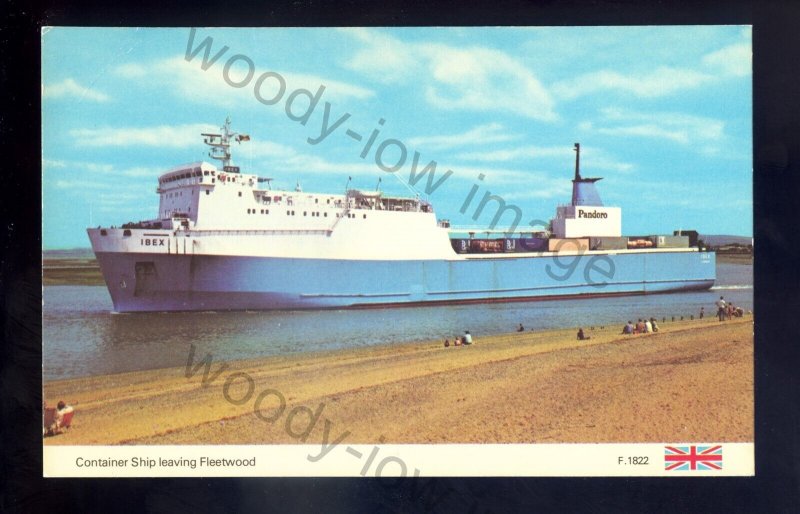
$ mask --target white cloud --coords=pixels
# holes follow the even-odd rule
[[[53,183],[56,188],[63,189],[77,189],[81,190],[94,189],[111,189],[117,186],[113,184],[102,183],[96,181],[76,180],[57,180]]]
[[[414,54],[413,47],[396,39],[365,28],[349,28],[340,30],[367,45],[359,51],[345,64],[346,68],[362,73],[374,80],[383,83],[405,82],[408,78],[416,74],[420,64],[418,58]]]
[[[111,99],[107,94],[81,85],[71,77],[55,84],[42,86],[42,97],[55,99],[69,97],[74,97],[80,100],[88,100],[98,102],[106,102]]]
[[[601,134],[616,136],[633,136],[646,137],[669,140],[683,145],[700,144],[706,153],[711,149],[708,145],[721,142],[725,136],[724,129],[725,125],[723,121],[711,118],[697,116],[680,113],[666,113],[662,112],[646,113],[641,113],[612,108],[606,108],[601,110],[602,119],[595,123],[587,122],[581,123],[581,128],[589,129]]]
[[[652,98],[670,95],[682,90],[694,88],[715,80],[713,75],[687,69],[662,66],[642,75],[624,74],[610,70],[602,70],[581,75],[574,78],[556,83],[552,88],[558,98],[571,99],[607,90],[629,93],[641,98]]]
[[[124,78],[138,78],[143,77],[147,75],[147,68],[141,64],[135,63],[128,63],[117,66],[114,70],[114,73]]]
[[[572,154],[572,150],[569,146],[559,147],[547,147],[526,146],[514,148],[486,151],[481,151],[462,153],[456,156],[460,159],[487,162],[505,162],[525,158],[550,157],[568,157]]]
[[[549,147],[527,146],[483,152],[470,152],[457,155],[459,159],[483,162],[505,162],[521,160],[549,158],[547,159],[557,158],[567,166],[572,164],[574,157],[574,149],[570,146]],[[621,173],[631,172],[634,168],[632,164],[621,162],[609,156],[601,149],[590,147],[581,147],[583,160],[588,170],[609,170]]]
[[[373,91],[359,86],[314,75],[276,70],[256,69],[250,81],[242,88],[233,87],[226,81],[225,77],[234,82],[243,81],[247,75],[247,66],[240,60],[229,69],[229,74],[224,76],[225,54],[212,66],[205,70],[201,69],[202,55],[198,55],[191,61],[186,61],[182,55],[146,64],[128,63],[117,67],[116,73],[124,77],[132,78],[137,77],[146,70],[149,84],[154,84],[179,94],[182,98],[200,103],[228,107],[247,105],[257,107],[261,105],[255,95],[254,89],[259,77],[267,71],[273,71],[285,80],[285,89],[280,99],[274,106],[279,109],[283,107],[289,94],[300,88],[307,89],[314,95],[321,85],[325,87],[321,102],[330,101],[340,101],[348,98],[365,99],[374,95]],[[279,93],[279,83],[277,78],[270,78],[263,81],[259,90],[262,98],[269,100]],[[297,99],[298,110],[300,103],[307,105],[305,98]]]
[[[557,116],[554,110],[555,104],[550,94],[533,73],[521,62],[501,51],[480,46],[458,47],[434,43],[407,43],[387,35],[364,29],[344,31],[366,45],[365,49],[358,51],[344,66],[384,83],[406,83],[412,81],[425,88],[425,99],[432,105],[445,110],[499,111],[545,121],[555,120]]]
[[[517,60],[500,51],[477,47],[461,49],[440,45],[427,45],[424,50],[430,60],[430,71],[434,80],[426,89],[426,98],[429,103],[444,109],[453,109],[506,112],[544,121],[551,121],[557,118],[554,109],[555,104],[549,93],[530,70]]]
[[[182,148],[196,146],[201,132],[213,132],[217,130],[215,126],[207,124],[188,124],[175,126],[163,125],[159,126],[135,128],[131,127],[116,128],[112,127],[74,129],[69,132],[71,136],[75,138],[78,146],[100,147],[153,146],[175,148]]]
[[[749,76],[752,72],[752,51],[749,43],[742,43],[728,46],[707,55],[703,57],[703,63],[708,66],[716,69],[726,75],[738,77]]]
[[[42,164],[44,169],[51,168],[63,168],[67,167],[67,162],[62,160],[43,159]]]
[[[433,149],[447,149],[459,146],[473,145],[490,143],[503,142],[517,139],[521,136],[503,133],[504,125],[497,123],[490,123],[481,125],[460,134],[443,135],[416,137],[408,140],[409,145],[414,146],[426,147]]]

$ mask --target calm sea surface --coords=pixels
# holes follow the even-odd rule
[[[713,302],[721,295],[747,310],[752,309],[752,265],[717,264],[717,284],[711,291],[577,300],[558,300],[499,304],[367,310],[267,312],[222,312],[113,314],[110,296],[104,286],[49,286],[44,288],[43,321],[43,379],[48,380],[185,365],[190,342],[196,346],[198,357],[211,352],[215,360],[240,359],[301,352],[358,347],[384,343],[450,338],[468,329],[479,340],[481,335],[514,331],[521,322],[526,330],[601,325],[623,325],[629,319],[644,317],[666,318],[696,315],[703,305],[707,316],[713,316],[716,310]]]

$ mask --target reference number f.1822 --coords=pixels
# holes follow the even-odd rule
[[[618,465],[649,465],[649,456],[629,456],[625,457],[621,456],[618,459]]]

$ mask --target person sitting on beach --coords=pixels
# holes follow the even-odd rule
[[[524,330],[524,328],[522,324],[520,323],[518,328],[517,331],[518,332],[523,332]]]
[[[651,318],[650,322],[652,327],[652,331],[654,332],[658,332],[659,328],[658,326],[655,318]]]
[[[622,333],[628,335],[630,335],[634,333],[634,326],[631,321],[628,321],[626,325],[624,327]]]
[[[580,340],[588,340],[592,338],[587,336],[586,337],[582,328],[579,328],[577,335],[577,339]]]
[[[461,346],[462,344],[461,338],[457,336],[454,339],[454,346]]]
[[[653,331],[653,329],[651,321],[646,319],[644,323],[645,327],[645,333],[652,333]]]
[[[56,421],[58,428],[62,428],[66,415],[70,413],[74,410],[72,406],[67,405],[64,401],[59,401],[57,405]]]
[[[473,341],[472,342],[472,337],[469,331],[467,330],[464,335],[463,338],[463,344],[466,345],[471,345]]]
[[[642,319],[638,319],[637,324],[636,324],[634,333],[636,334],[640,334],[645,332],[645,325]]]
[[[450,346],[450,341],[447,339],[445,339],[444,343],[444,347],[446,347],[446,348]]]

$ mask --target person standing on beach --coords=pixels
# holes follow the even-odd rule
[[[699,315],[699,319],[703,319],[704,315],[704,308],[702,305],[700,311]]]
[[[720,296],[720,298],[716,303],[717,308],[718,306],[718,310],[717,314],[720,322],[724,321],[725,320],[726,312],[726,303],[724,300],[723,296]]]

